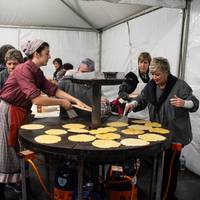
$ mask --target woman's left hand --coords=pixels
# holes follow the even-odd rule
[[[85,108],[92,111],[92,108],[81,101],[79,100],[77,100],[76,102],[76,106],[77,105],[81,107]]]
[[[184,100],[180,98],[175,95],[174,94],[174,98],[170,99],[170,102],[172,106],[177,107],[183,107],[185,102]]]

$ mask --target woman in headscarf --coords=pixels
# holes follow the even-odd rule
[[[190,143],[192,139],[192,132],[190,118],[189,113],[197,111],[199,107],[199,100],[193,95],[191,87],[184,81],[173,76],[170,72],[170,67],[169,63],[167,59],[162,57],[157,57],[153,59],[150,68],[152,75],[152,79],[145,87],[142,91],[138,98],[126,107],[126,111],[130,111],[132,110],[135,112],[144,109],[147,105],[149,109],[150,120],[161,123],[163,127],[164,127],[170,130],[172,137],[171,143],[171,147],[165,151],[164,171],[163,175],[162,194],[162,200],[174,200],[176,199],[175,195],[179,165],[179,160],[181,152],[182,147]]]
[[[5,62],[6,68],[0,72],[0,89],[2,88],[9,75],[14,70],[17,65],[23,62],[23,57],[20,51],[16,49],[11,49],[9,50],[8,50],[5,56]]]
[[[48,81],[39,67],[46,65],[50,57],[49,48],[49,44],[41,40],[33,40],[25,43],[22,47],[23,51],[29,59],[29,60],[21,64],[11,73],[0,92],[0,100],[1,98],[0,107],[0,128],[1,126],[0,133],[0,195],[3,199],[4,191],[4,184],[9,183],[20,182],[20,174],[19,159],[17,154],[18,150],[18,131],[20,127],[25,121],[30,109],[32,104],[39,105],[49,106],[50,105],[59,105],[66,109],[70,109],[72,107],[71,104],[76,104],[83,107],[88,107],[84,103],[68,94],[62,91],[55,85]],[[41,92],[46,94],[49,96],[41,96]],[[48,97],[53,96],[58,98]]]

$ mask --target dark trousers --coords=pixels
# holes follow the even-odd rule
[[[5,193],[4,195],[5,187],[5,183],[0,183],[0,199],[4,200],[5,198]]]
[[[163,173],[162,190],[162,200],[172,200],[175,192],[176,190],[177,182],[179,167],[179,160],[181,152],[182,151],[173,151],[172,149],[168,149],[165,151],[164,168]]]
[[[162,190],[161,199],[164,200],[171,200],[175,199],[173,197],[174,193],[176,190],[178,173],[179,169],[179,160],[181,151],[176,151],[176,152],[168,148],[165,152],[165,156],[163,173]],[[150,198],[149,195],[149,187],[151,183],[151,176],[153,168],[153,163],[152,159],[148,158],[143,158],[145,159],[140,159],[140,168],[138,176],[138,184],[137,182],[138,188],[138,200],[147,200]],[[166,199],[163,199],[165,192],[167,193],[166,195]],[[170,168],[171,170],[171,175],[169,175],[170,173]],[[168,192],[166,192],[167,188],[168,186]],[[167,187],[168,183],[169,181],[169,187],[168,185]]]

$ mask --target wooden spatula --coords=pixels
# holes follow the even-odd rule
[[[88,108],[76,105],[77,104],[72,104],[72,107],[80,109],[88,112],[92,112],[92,108],[90,107]]]

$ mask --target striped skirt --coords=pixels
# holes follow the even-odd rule
[[[8,111],[8,104],[2,101],[0,103],[0,183],[8,183],[19,182],[21,178],[20,173],[20,165],[19,158],[16,151],[17,150],[12,147],[8,146],[8,141],[9,122],[10,117]]]

